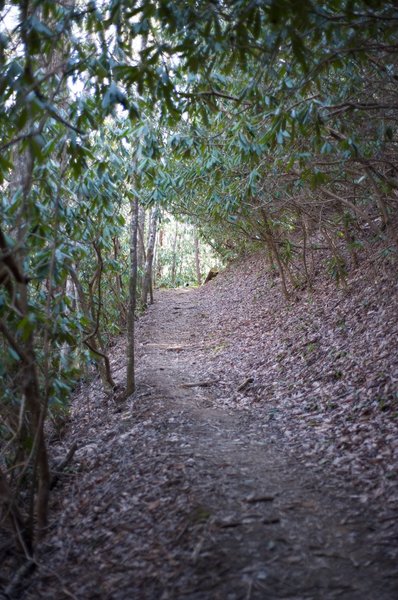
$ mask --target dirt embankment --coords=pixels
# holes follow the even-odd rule
[[[373,263],[363,266],[351,275],[345,288],[337,288],[333,281],[319,281],[313,291],[298,292],[296,300],[289,304],[284,301],[277,281],[268,276],[264,258],[259,255],[232,264],[223,275],[211,283],[201,292],[208,311],[207,340],[213,346],[204,368],[212,372],[222,390],[222,405],[255,411],[261,418],[276,423],[291,447],[307,460],[308,467],[320,465],[360,482],[362,502],[382,495],[392,507],[398,504],[398,280],[396,269]],[[242,390],[238,387],[247,380]]]

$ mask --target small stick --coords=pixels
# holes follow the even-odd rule
[[[187,388],[202,387],[208,387],[212,385],[215,385],[220,380],[211,380],[207,381],[192,383],[187,383],[181,384],[181,387]]]
[[[55,487],[59,480],[61,474],[66,467],[71,461],[78,447],[77,443],[74,443],[71,447],[63,461],[58,465],[56,471],[53,476],[51,481],[50,488],[51,490]]]
[[[254,379],[253,377],[248,377],[245,381],[241,383],[237,389],[238,392],[243,391],[249,384],[253,383]]]
[[[17,596],[17,592],[19,592],[22,585],[23,580],[31,574],[36,567],[36,563],[34,559],[29,558],[16,572],[8,585],[3,592],[1,592],[4,598],[10,599]]]
[[[275,500],[274,496],[268,495],[260,495],[258,496],[249,496],[244,500],[248,503],[267,502],[271,502]]]

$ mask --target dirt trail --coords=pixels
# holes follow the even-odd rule
[[[83,419],[82,404],[77,404],[75,418],[66,442],[86,438],[77,458],[80,472],[72,474],[57,492],[53,526],[40,560],[44,566],[34,578],[24,598],[69,598],[109,600],[201,600],[300,599],[393,600],[398,593],[396,565],[385,544],[385,535],[370,508],[358,503],[349,483],[334,480],[327,472],[307,470],[298,457],[294,457],[271,424],[259,422],[254,413],[228,410],[217,406],[217,382],[197,376],[205,348],[203,336],[206,323],[205,309],[196,291],[177,290],[158,294],[156,302],[139,322],[139,390],[129,404],[118,407],[99,397],[94,385],[85,401],[91,407],[89,416]],[[121,382],[124,374],[123,359],[115,349],[114,364]]]

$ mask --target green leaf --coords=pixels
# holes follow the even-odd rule
[[[108,112],[115,104],[121,103],[126,110],[128,108],[128,104],[126,96],[122,91],[116,84],[115,82],[111,82],[111,84],[107,88],[102,100],[102,108]]]
[[[20,356],[12,347],[8,346],[7,350],[12,359],[16,361],[20,361],[21,360]]]
[[[53,37],[53,34],[51,30],[42,22],[41,22],[37,17],[34,16],[30,17],[29,22],[30,28],[39,34],[45,37],[49,38]]]

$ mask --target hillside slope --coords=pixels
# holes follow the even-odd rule
[[[390,266],[370,263],[353,273],[343,288],[325,279],[319,282],[313,292],[301,291],[292,303],[284,301],[277,281],[268,274],[265,258],[259,254],[231,264],[226,271],[200,291],[209,316],[207,340],[215,343],[202,370],[220,381],[221,400],[225,406],[254,410],[259,418],[273,421],[297,452],[308,459],[308,466],[323,465],[361,482],[362,499],[382,495],[394,506],[398,501],[398,286],[396,270]]]

